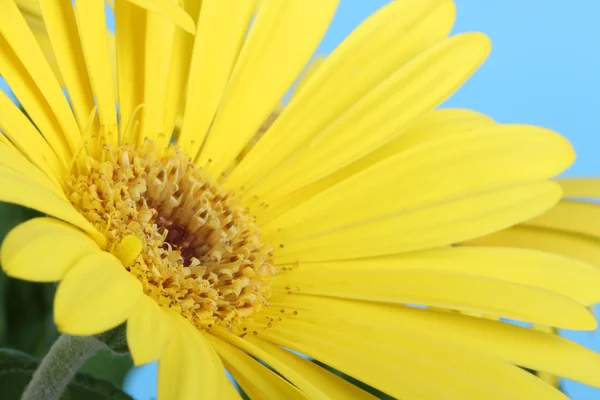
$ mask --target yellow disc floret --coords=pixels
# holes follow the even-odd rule
[[[69,182],[68,196],[73,205],[107,237],[108,251],[115,252],[124,237],[133,235],[142,243],[141,254],[129,265],[123,266],[142,282],[145,293],[155,299],[160,306],[177,311],[201,329],[208,329],[217,323],[234,332],[241,333],[243,321],[264,306],[269,295],[269,278],[277,272],[272,262],[273,248],[260,241],[260,232],[250,211],[233,192],[227,189],[174,146],[158,153],[152,141],[138,148],[127,145],[114,148],[107,147],[101,160],[90,157],[86,160],[86,172],[73,175]]]

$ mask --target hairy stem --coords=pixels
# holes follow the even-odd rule
[[[62,334],[53,345],[34,374],[31,381],[23,393],[22,400],[58,400],[65,390],[70,381],[88,358],[99,350],[106,348],[105,344],[93,336],[71,336],[66,334]]]

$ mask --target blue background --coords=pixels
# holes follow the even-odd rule
[[[458,12],[454,33],[477,30],[490,35],[494,44],[492,54],[488,61],[462,89],[444,105],[469,108],[486,113],[500,122],[524,122],[547,127],[558,131],[570,139],[578,152],[578,160],[567,175],[600,175],[599,147],[600,83],[600,25],[597,21],[600,14],[600,0],[586,0],[562,1],[556,0],[455,0]],[[341,0],[340,6],[329,32],[318,49],[319,54],[327,54],[367,16],[389,1],[385,0]],[[132,371],[126,383],[127,390],[138,399],[145,400],[155,396],[156,365],[152,364]],[[569,396],[577,400],[600,399],[600,390],[567,381],[563,384]],[[600,342],[597,333],[567,333],[566,335],[600,352]]]

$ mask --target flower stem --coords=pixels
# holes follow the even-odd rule
[[[99,350],[106,348],[105,344],[93,336],[71,336],[63,333],[52,346],[33,375],[32,379],[23,393],[22,400],[58,400],[61,396],[69,383],[76,373],[88,358]]]

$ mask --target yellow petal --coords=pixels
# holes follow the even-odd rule
[[[63,134],[61,139],[66,143],[68,152],[74,153],[80,137],[80,132],[68,103],[55,76],[38,44],[14,2],[10,1],[3,1],[0,5],[0,32],[11,50],[2,49],[13,53],[19,60],[31,79],[26,84],[34,86],[39,90],[60,126]]]
[[[351,271],[335,273],[291,274],[285,277],[285,284],[299,288],[301,293],[313,295],[335,297],[386,303],[416,304],[508,318],[521,321],[528,321],[566,329],[593,330],[597,325],[594,316],[584,306],[573,299],[560,294],[541,289],[492,278],[464,274],[460,272],[446,271],[405,269],[392,271]]]
[[[4,92],[0,91],[0,128],[3,132],[11,141],[19,151],[27,157],[31,163],[37,167],[53,180],[58,180],[65,176],[66,171],[58,158],[28,118],[20,111],[16,105]]]
[[[167,19],[180,27],[186,31],[193,34],[195,31],[195,27],[193,19],[175,2],[167,0],[126,0],[129,2]]]
[[[564,178],[556,180],[562,186],[565,196],[582,197],[600,197],[600,179],[594,178]]]
[[[231,163],[252,137],[276,106],[307,63],[324,35],[335,12],[339,0],[304,0],[300,2],[283,2],[279,0],[263,0],[260,4],[228,83],[227,88],[198,161],[200,165],[206,165],[211,159],[214,171],[225,168]]]
[[[227,343],[211,336],[209,340],[223,360],[226,368],[232,374],[236,381],[250,398],[281,399],[300,400],[305,398],[302,393],[288,382],[242,351]]]
[[[527,248],[539,250],[546,252],[560,254],[572,258],[582,260],[596,266],[600,267],[600,239],[585,235],[530,226],[519,225],[489,235],[467,241],[464,244],[472,246],[494,246]]]
[[[124,0],[118,0],[115,5],[116,47],[119,110],[120,120],[120,129],[121,141],[125,143],[137,143],[137,135],[134,131],[134,120],[139,121],[139,115],[134,115],[135,109],[143,103],[144,87],[144,63],[139,61],[145,59],[145,49],[146,11]]]
[[[565,399],[562,395],[533,376],[503,361],[475,353],[465,349],[457,349],[450,346],[395,332],[387,332],[358,324],[335,320],[318,319],[319,323],[307,323],[300,317],[296,320],[287,320],[266,331],[263,336],[269,340],[294,349],[326,363],[347,374],[396,398],[443,399],[519,399],[542,398]]]
[[[142,244],[136,236],[132,235],[128,235],[123,237],[117,246],[114,251],[115,256],[121,261],[124,266],[128,267],[133,264],[135,260],[140,254],[142,250]]]
[[[94,99],[82,50],[80,38],[71,0],[53,0],[51,1],[43,1],[39,3],[43,12],[46,28],[65,84],[74,113],[81,131],[86,129],[90,113],[94,107]]]
[[[248,31],[248,27],[255,8],[255,0],[241,2],[234,0],[204,0],[201,9],[196,37],[193,48],[185,109],[178,143],[185,152],[194,158],[197,153],[213,120],[216,111],[240,51],[241,46]]]
[[[171,56],[171,66],[168,79],[167,88],[167,94],[164,100],[165,108],[165,117],[163,131],[168,135],[173,134],[175,129],[180,130],[180,123],[183,113],[185,100],[187,95],[186,90],[186,86],[190,77],[189,73],[195,37],[180,29],[176,29]],[[201,0],[184,1],[184,9],[189,15],[197,18],[199,14]]]
[[[96,230],[94,226],[75,210],[65,197],[48,188],[53,184],[49,181],[44,185],[37,182],[20,173],[17,173],[0,165],[0,185],[3,189],[0,192],[0,201],[18,204],[41,212],[65,221],[85,231],[103,248],[106,246],[106,239],[103,234]]]
[[[600,205],[592,203],[586,203],[574,201],[563,200],[547,212],[535,218],[524,223],[527,226],[532,226],[563,231],[573,232],[592,236],[596,237],[600,237]]]
[[[353,399],[360,400],[375,399],[375,397],[356,386],[327,370],[308,360],[282,348],[274,345],[257,337],[249,337],[248,340],[258,347],[267,352],[295,370],[317,385],[325,393],[332,399]]]
[[[594,266],[569,258],[546,252],[505,247],[451,247],[375,258],[314,263],[302,263],[301,268],[296,269],[278,282],[278,286],[288,284],[286,279],[307,282],[337,280],[358,285],[363,282],[368,291],[372,290],[374,294],[383,295],[386,287],[395,286],[397,282],[408,277],[402,278],[404,272],[417,271],[425,273],[452,273],[475,277],[484,277],[540,289],[567,297],[585,305],[592,305],[600,302],[600,271]],[[402,283],[396,293],[400,296]],[[325,287],[327,283],[319,283],[320,287]],[[365,293],[362,288],[359,293]],[[529,305],[523,304],[524,309]]]
[[[155,300],[143,294],[134,306],[127,321],[127,342],[136,367],[158,359],[164,352],[172,334],[172,322],[170,316],[157,304]]]
[[[299,147],[341,115],[367,93],[420,53],[447,36],[454,22],[455,10],[451,0],[404,0],[391,2],[366,20],[343,41],[323,63],[304,90],[295,96],[272,127],[232,173],[228,181],[232,187],[251,186],[289,156]]]
[[[418,118],[438,105],[460,87],[488,56],[491,45],[489,39],[485,35],[478,33],[467,33],[448,38],[420,55],[376,87],[357,103],[300,148],[263,180],[251,189],[253,195],[269,199],[279,197],[321,178],[347,165],[391,141]]]
[[[84,233],[68,224],[51,218],[35,218],[20,225],[10,231],[2,244],[0,255],[1,264],[4,271],[10,276],[17,278],[42,282],[59,281],[71,267],[83,257],[101,251],[96,243]],[[40,255],[52,255],[49,257],[40,257]]]
[[[100,137],[109,143],[114,145],[118,144],[118,136],[115,99],[114,77],[108,43],[108,38],[105,21],[105,0],[79,0],[75,2],[75,7],[82,47],[88,71],[90,84],[92,88],[98,109],[98,113],[100,121]]]
[[[215,351],[206,338],[201,333],[179,314],[169,312],[170,321],[173,331],[173,335],[164,353],[159,360],[158,381],[158,398],[165,399],[209,399],[220,400],[225,393],[226,387],[224,368]]]
[[[54,319],[59,331],[74,335],[91,335],[101,333],[117,326],[126,321],[132,313],[134,306],[143,294],[141,283],[126,270],[118,259],[109,253],[101,252],[86,256],[78,261],[68,272],[58,286],[54,303]]]
[[[295,237],[329,230],[398,212],[427,205],[494,185],[550,178],[568,167],[574,159],[574,153],[568,142],[561,136],[545,129],[528,126],[513,126],[493,125],[473,132],[462,132],[437,140],[428,142],[380,162],[314,197],[268,225],[277,226],[285,238],[287,231],[292,230]]]
[[[309,64],[305,69],[299,79],[291,95],[293,97],[304,88],[309,80],[313,77],[315,73],[322,64],[326,57],[324,56],[316,56],[311,60]]]
[[[331,399],[327,394],[327,389],[320,386],[310,380],[299,371],[292,368],[292,366],[284,363],[278,358],[245,339],[228,332],[219,327],[216,327],[211,330],[211,334],[213,334],[222,340],[259,359],[264,362],[301,390],[306,397],[310,399],[321,400]]]
[[[444,109],[442,110],[433,110],[392,141],[360,159],[328,176],[278,199],[270,199],[268,209],[258,211],[260,220],[267,222],[300,204],[319,193],[371,166],[412,147],[437,139],[449,136],[456,133],[477,130],[495,123],[492,119],[480,113],[463,109]]]
[[[165,106],[164,101],[167,91],[168,76],[170,67],[170,57],[165,55],[171,54],[175,30],[175,26],[169,21],[153,13],[148,13],[146,22],[144,86],[144,101],[145,107],[138,140],[139,145],[147,138],[155,142],[159,148],[165,148],[169,143],[171,135],[160,130],[164,123],[164,114]]]
[[[333,325],[346,326],[351,322],[356,338],[364,338],[372,342],[373,337],[381,337],[380,344],[395,343],[388,350],[414,346],[424,347],[419,353],[421,358],[428,357],[435,348],[446,347],[457,350],[456,357],[442,357],[441,361],[457,362],[456,358],[475,356],[501,360],[538,371],[543,371],[596,386],[600,386],[600,378],[596,373],[600,364],[600,355],[589,349],[563,338],[502,322],[451,313],[406,307],[402,307],[297,295],[273,300],[271,306],[299,310],[297,321],[313,321],[318,324],[312,329]],[[277,340],[279,344],[295,349],[308,355],[317,356],[295,345],[292,331],[301,332],[286,320],[261,335],[270,339],[276,328],[288,326],[280,336],[285,342]],[[322,344],[329,347],[343,343],[323,339]],[[337,368],[343,371],[348,367],[359,364],[355,361]],[[322,332],[314,336],[315,341],[325,337]],[[542,384],[538,389],[552,389],[549,385]],[[535,389],[534,385],[527,387],[522,385],[522,390]],[[372,328],[376,330],[376,334],[364,332]],[[543,396],[531,395],[527,398],[547,398]],[[417,344],[422,340],[429,344],[424,346]],[[367,354],[349,350],[349,354]],[[400,337],[408,341],[402,346]],[[542,382],[536,379],[529,383]],[[378,367],[374,369],[378,372],[382,369]],[[516,390],[519,385],[511,385]]]
[[[443,246],[485,235],[508,227],[523,220],[539,214],[556,204],[561,194],[560,188],[553,181],[540,183],[498,187],[490,190],[475,192],[443,202],[409,210],[382,218],[329,231],[295,240],[288,240],[280,237],[284,232],[270,232],[264,236],[274,243],[280,243],[284,248],[278,248],[276,259],[281,263],[300,261],[310,261],[344,259],[399,253]],[[305,225],[298,224],[297,230],[308,229]],[[290,231],[285,231],[286,236],[291,236]]]

